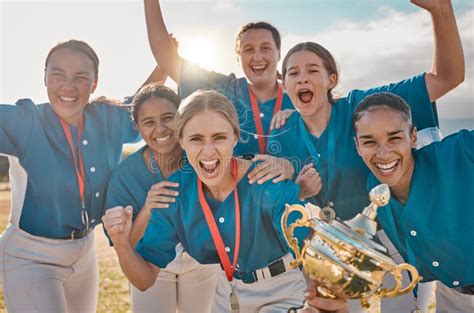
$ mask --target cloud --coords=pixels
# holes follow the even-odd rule
[[[0,51],[0,98],[2,102],[13,103],[17,98],[31,97],[37,101],[47,101],[43,83],[43,64],[46,53],[56,42],[71,38],[80,38],[90,43],[97,51],[101,59],[101,78],[97,93],[117,97],[126,95],[137,87],[155,64],[147,43],[142,0],[94,0],[84,2],[73,0],[47,2],[39,0],[34,2],[4,1],[0,6]],[[367,88],[403,79],[430,69],[433,38],[430,15],[423,10],[417,10],[413,13],[402,13],[388,6],[383,7],[376,12],[378,19],[364,22],[357,22],[341,19],[347,11],[328,16],[325,30],[317,27],[311,35],[305,23],[305,31],[298,33],[296,25],[303,18],[288,6],[285,8],[290,26],[282,27],[283,56],[290,47],[301,41],[316,41],[327,47],[334,55],[340,67],[341,75],[340,89],[343,93],[355,88]],[[239,76],[243,74],[233,51],[235,36],[239,28],[250,20],[261,19],[253,15],[249,16],[249,3],[236,0],[163,0],[162,7],[168,28],[184,44],[198,36],[207,36],[216,46],[217,54],[212,69],[223,73],[236,72]],[[474,122],[474,10],[472,6],[456,16],[463,43],[466,62],[466,82],[438,101],[440,117],[470,117]],[[280,19],[270,19],[272,10],[263,13],[274,25],[281,25]],[[112,7],[109,2],[116,2]]]
[[[433,43],[433,33],[430,15],[421,10],[414,13],[402,13],[390,8],[381,8],[380,13],[380,19],[367,22],[354,23],[342,20],[325,30],[310,36],[303,37],[293,34],[285,35],[283,51],[286,51],[296,43],[304,41],[314,41],[320,43],[332,52],[339,65],[341,76],[339,91],[343,94],[355,88],[368,88],[387,83],[399,81],[422,72],[429,71],[431,67]],[[470,9],[457,17],[458,27],[460,32],[464,50],[466,65],[466,78],[464,83],[438,101],[439,117],[448,118],[468,117],[474,119],[474,47],[473,30],[474,10]]]

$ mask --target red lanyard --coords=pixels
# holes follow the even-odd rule
[[[263,127],[258,104],[258,101],[255,95],[251,89],[249,84],[248,88],[251,104],[256,130],[258,136],[259,152],[261,154],[265,154],[266,150],[266,140],[264,134]],[[272,117],[281,110],[283,99],[283,91],[282,87],[278,84],[278,92],[273,112]]]
[[[238,166],[236,160],[232,157],[231,164],[231,170],[236,184],[234,188],[235,208],[236,231],[235,238],[234,257],[232,266],[230,263],[229,255],[226,253],[224,243],[216,224],[214,217],[203,193],[202,183],[198,176],[198,183],[198,191],[199,201],[210,231],[221,262],[229,282],[231,282],[233,278],[233,274],[236,266],[239,252],[240,242],[240,208],[237,187],[237,176]]]
[[[73,158],[78,183],[79,187],[79,192],[83,208],[85,208],[85,179],[84,166],[82,156],[80,151],[79,142],[83,132],[84,126],[83,117],[81,117],[78,126],[77,138],[78,152],[78,156],[76,156],[72,135],[68,124],[63,120],[59,118],[60,123],[62,127],[69,145]]]

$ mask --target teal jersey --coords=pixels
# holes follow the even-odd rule
[[[175,203],[171,203],[169,208],[153,210],[150,221],[143,237],[137,245],[136,250],[148,261],[163,269],[174,259],[176,254],[175,250],[178,243],[182,244],[186,252],[201,264],[219,264],[220,260],[198,199],[197,175],[191,167],[187,165],[169,177],[169,181],[181,182],[179,189],[180,194]],[[237,185],[240,206],[241,226],[240,251],[238,258],[238,271],[252,271],[265,267],[270,263],[288,253],[288,248],[281,227],[281,219],[286,204],[301,203],[298,199],[299,187],[291,181],[282,182],[275,184],[268,182],[261,185],[256,184],[250,185],[245,175]],[[235,244],[235,202],[233,192],[222,202],[206,197],[221,235],[230,259],[233,260],[233,256]],[[249,170],[254,169],[254,163]]]
[[[231,102],[234,106],[238,114],[241,132],[241,136],[237,145],[234,150],[234,155],[242,155],[259,153],[258,137],[248,89],[248,83],[246,78],[237,78],[234,74],[226,75],[214,72],[208,71],[197,66],[188,61],[184,61],[182,66],[181,77],[179,84],[179,94],[183,99],[198,89],[210,89],[218,91],[225,95]],[[271,99],[263,103],[259,103],[260,117],[265,138],[269,135],[269,131],[274,109],[276,103],[276,99]],[[282,110],[289,109],[294,109],[292,103],[287,94],[283,94]]]
[[[474,131],[463,130],[445,138],[441,141],[433,143],[413,152],[415,163],[408,199],[404,205],[392,197],[388,205],[378,208],[378,221],[388,236],[405,260],[415,266],[425,281],[439,280],[449,287],[460,287],[474,285],[474,140]],[[378,184],[378,180],[371,174],[368,180],[369,189]]]
[[[72,231],[83,230],[87,223],[83,218],[83,210],[73,156],[59,119],[49,103],[36,105],[30,99],[21,99],[14,105],[0,105],[0,153],[8,156],[10,160],[12,177],[11,181],[13,198],[12,205],[12,213],[13,221],[19,219],[19,225],[21,229],[33,235],[50,238],[59,238],[70,237]],[[131,120],[130,107],[98,103],[86,105],[83,112],[84,128],[81,138],[77,139],[77,127],[69,126],[72,136],[74,149],[80,152],[83,160],[85,181],[84,204],[88,217],[88,226],[92,228],[101,223],[107,185],[113,169],[120,163],[123,143],[139,141],[140,137]]]
[[[157,170],[150,171],[143,157],[143,151],[147,148],[145,146],[129,156],[114,170],[110,179],[108,186],[104,211],[115,206],[124,206],[131,205],[133,208],[133,218],[134,220],[146,201],[147,193],[153,185],[163,181],[159,168],[155,165],[150,167]]]
[[[330,119],[326,128],[318,139],[309,133],[299,113],[294,113],[289,119],[284,127],[273,131],[268,141],[267,150],[272,155],[289,159],[295,168],[295,176],[305,164],[313,163],[322,179],[322,188],[321,193],[307,200],[321,207],[329,206],[334,208],[338,217],[345,220],[354,216],[362,210],[369,203],[366,183],[369,171],[358,154],[354,142],[355,132],[352,126],[352,115],[358,103],[368,95],[378,92],[392,92],[404,98],[412,108],[413,122],[420,131],[419,137],[434,137],[431,135],[438,135],[438,121],[436,107],[430,102],[425,83],[424,74],[422,74],[400,82],[366,90],[352,90],[347,97],[339,99],[332,105]],[[427,142],[434,139],[426,139]]]

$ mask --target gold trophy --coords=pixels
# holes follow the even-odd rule
[[[304,206],[300,205],[287,205],[282,218],[282,227],[287,242],[296,255],[296,259],[290,264],[295,267],[301,264],[304,272],[310,280],[317,282],[317,290],[324,297],[331,298],[360,299],[362,306],[368,309],[371,296],[384,297],[395,297],[410,292],[421,279],[414,267],[405,263],[397,265],[391,258],[384,254],[388,249],[372,240],[376,232],[377,225],[375,221],[378,207],[386,205],[390,198],[390,192],[388,186],[384,184],[373,188],[369,195],[371,202],[362,212],[352,219],[344,222],[336,220],[326,221],[320,219],[321,209],[309,203]],[[300,252],[297,239],[293,237],[295,227],[308,227],[313,231],[310,239],[306,240]],[[389,274],[395,279],[395,285],[389,289],[382,286],[384,277]],[[402,289],[402,270],[406,270],[410,273],[411,279],[410,284]],[[287,222],[289,214],[296,211],[303,215],[287,228]]]

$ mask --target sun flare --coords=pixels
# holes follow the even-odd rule
[[[179,47],[180,53],[183,57],[193,62],[198,64],[202,67],[208,69],[216,69],[219,65],[218,61],[220,57],[218,53],[217,45],[215,41],[209,37],[203,36],[194,36],[189,38],[188,38],[179,43]]]

